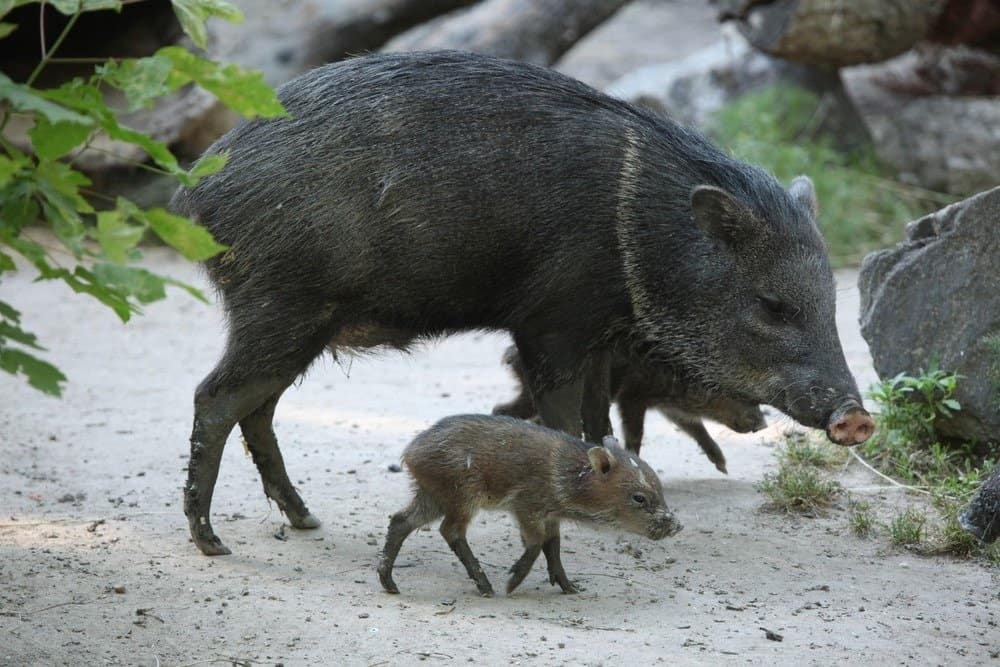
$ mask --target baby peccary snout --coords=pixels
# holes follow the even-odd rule
[[[415,495],[409,506],[391,517],[385,544],[377,569],[382,586],[390,593],[399,593],[391,572],[402,543],[412,531],[442,516],[440,532],[483,596],[492,596],[494,590],[466,541],[466,529],[479,509],[507,510],[517,519],[525,551],[511,569],[506,592],[511,593],[525,578],[540,553],[546,556],[550,584],[558,584],[565,593],[578,592],[565,573],[560,558],[560,519],[567,519],[612,527],[658,540],[677,533],[682,527],[665,504],[661,483],[652,469],[636,456],[620,448],[612,437],[602,446],[593,446],[563,433],[509,417],[477,415],[448,417],[415,438],[405,450],[402,457],[415,482]]]

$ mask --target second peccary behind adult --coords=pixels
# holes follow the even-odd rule
[[[597,443],[607,430],[608,401],[587,378],[606,374],[607,347],[634,342],[726,395],[773,406],[847,445],[866,439],[873,428],[843,355],[834,323],[834,279],[816,223],[813,185],[800,177],[786,190],[764,171],[735,160],[696,133],[548,69],[463,52],[369,55],[313,69],[279,88],[288,117],[240,123],[207,151],[229,155],[222,170],[178,191],[170,205],[207,228],[228,250],[206,264],[228,317],[228,340],[220,361],[197,388],[184,505],[193,541],[206,554],[229,553],[210,525],[211,502],[224,443],[238,423],[268,493],[297,528],[319,525],[290,482],[271,426],[275,407],[283,392],[324,352],[406,346],[412,341],[472,329],[509,330],[520,352],[543,423]]]
[[[612,359],[610,377],[610,395],[620,411],[626,448],[639,456],[643,437],[645,413],[649,408],[655,408],[695,440],[707,457],[721,473],[728,474],[725,457],[721,449],[705,428],[702,418],[711,419],[741,433],[755,432],[767,426],[759,406],[711,392],[696,381],[684,378],[676,369],[666,365],[652,365],[624,354],[615,354]],[[531,420],[537,419],[537,413],[526,382],[524,367],[515,345],[504,351],[503,363],[509,367],[518,385],[518,395],[511,401],[494,407],[493,414],[505,415]]]
[[[409,506],[392,517],[378,567],[379,580],[388,592],[399,593],[391,573],[400,548],[409,533],[442,516],[440,533],[463,564],[482,595],[491,596],[494,590],[466,541],[466,528],[480,509],[508,510],[517,521],[525,552],[512,567],[506,589],[509,594],[522,582],[541,552],[546,556],[550,583],[569,593],[578,591],[564,571],[560,558],[560,520],[568,519],[627,531],[658,540],[677,533],[682,527],[666,506],[660,481],[654,471],[638,457],[618,447],[613,437],[606,438],[607,446],[594,446],[555,430],[540,427],[520,419],[499,416],[467,415],[446,418],[416,437],[405,450],[402,457],[415,482],[415,495]]]

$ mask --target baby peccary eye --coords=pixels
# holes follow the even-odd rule
[[[637,505],[644,506],[647,502],[646,496],[640,493],[636,493],[632,495],[632,499]]]

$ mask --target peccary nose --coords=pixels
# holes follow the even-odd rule
[[[659,520],[654,528],[650,531],[649,536],[651,539],[658,540],[675,535],[683,529],[682,523],[675,518],[672,514],[668,514]]]
[[[868,412],[859,404],[853,401],[849,401],[836,410],[831,416],[828,423],[827,432],[829,439],[835,443],[848,446],[864,443],[874,432],[874,423]]]

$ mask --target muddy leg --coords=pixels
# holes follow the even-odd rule
[[[581,409],[584,383],[581,372],[585,358],[576,354],[569,343],[561,338],[527,336],[516,333],[514,337],[526,377],[529,381],[531,394],[542,424],[578,438],[582,435]]]
[[[581,414],[585,440],[600,445],[604,436],[611,435],[610,408],[611,356],[608,351],[599,351],[592,353],[586,364],[582,399],[581,404]]]
[[[247,446],[260,473],[265,493],[270,499],[274,500],[294,528],[307,529],[319,527],[320,521],[310,513],[289,480],[272,426],[274,410],[281,395],[280,391],[239,422]]]
[[[184,510],[189,522],[190,533],[195,544],[205,555],[223,555],[231,553],[214,533],[210,521],[211,502],[226,439],[238,420],[252,411],[271,395],[284,386],[282,382],[260,380],[236,385],[220,382],[215,379],[223,375],[221,364],[198,388],[195,399],[195,415],[191,441],[191,450],[184,496]]]
[[[558,584],[564,593],[570,594],[580,592],[581,588],[575,585],[568,579],[561,563],[559,521],[549,521],[546,526],[545,540],[542,545],[542,550],[546,558],[550,584],[553,585]]]
[[[670,411],[663,411],[664,415],[675,423],[687,434],[694,439],[708,458],[720,472],[727,474],[726,460],[722,450],[706,430],[703,423],[700,419],[690,417]]]
[[[638,456],[641,448],[644,429],[644,418],[648,406],[642,399],[626,394],[621,394],[618,400],[618,407],[621,418],[626,448]]]
[[[470,517],[455,517],[446,515],[440,527],[440,532],[450,547],[465,567],[468,575],[475,583],[482,597],[492,597],[494,593],[492,586],[472,552],[466,540],[466,531]]]
[[[394,563],[403,542],[411,533],[427,523],[441,516],[442,512],[439,507],[422,493],[418,491],[409,507],[391,517],[384,547],[379,559],[377,570],[380,581],[384,589],[389,593],[398,594],[399,590],[392,577]]]

